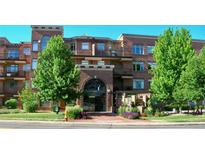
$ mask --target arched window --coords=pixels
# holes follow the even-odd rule
[[[44,50],[46,48],[47,44],[50,39],[50,36],[43,36],[41,40],[41,49]]]

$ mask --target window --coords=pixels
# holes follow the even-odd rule
[[[84,50],[89,50],[89,42],[82,42],[82,46],[81,49]]]
[[[148,54],[152,54],[153,52],[154,46],[147,46],[147,52]]]
[[[32,48],[33,51],[38,51],[38,41],[33,41]]]
[[[75,43],[71,43],[70,46],[71,51],[75,51]]]
[[[143,55],[144,54],[144,50],[142,45],[133,45],[132,50],[133,54]]]
[[[144,89],[144,80],[142,79],[134,79],[133,82],[133,89]]]
[[[9,81],[8,80],[8,85],[9,89],[16,89],[17,87],[17,81],[13,80]]]
[[[8,52],[8,58],[13,59],[19,58],[19,53],[18,49],[10,49]]]
[[[144,71],[144,62],[133,62],[133,70],[136,71]]]
[[[148,62],[148,68],[149,70],[153,69],[156,65],[156,63],[152,62]]]
[[[90,63],[86,60],[82,60],[81,64],[84,65],[88,65]]]
[[[27,71],[25,72],[30,71],[30,64],[27,64],[23,65],[23,71]]]
[[[41,40],[41,49],[44,50],[46,48],[47,44],[50,39],[50,36],[43,36]]]
[[[37,65],[37,59],[32,59],[32,68],[33,70],[36,69]]]
[[[105,49],[105,43],[97,43],[97,50],[100,51],[104,51]]]
[[[24,48],[23,51],[24,55],[31,55],[30,48]]]
[[[7,66],[7,72],[10,72],[8,73],[13,72],[18,72],[18,65],[9,65],[11,66]]]
[[[98,61],[98,65],[105,65],[104,61]]]

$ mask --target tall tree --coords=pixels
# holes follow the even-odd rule
[[[195,101],[197,106],[197,110],[199,113],[199,107],[202,106],[202,101],[205,100],[205,49],[204,47],[199,55],[195,55],[189,62],[187,66],[185,72],[184,70],[179,81],[179,84],[176,89],[174,93],[174,96],[180,100],[184,100],[185,102],[190,101]]]
[[[77,89],[77,88],[79,81],[80,75],[79,77],[80,72],[78,68],[76,67],[74,62],[72,58],[73,55],[70,49],[64,42],[62,37],[60,36],[54,36],[49,41],[47,46],[39,55],[37,63],[37,68],[35,72],[34,86],[38,89],[38,95],[42,101],[57,101],[62,100],[66,103],[70,103],[78,97],[80,96],[80,92]]]
[[[173,102],[174,101],[173,92],[175,88],[175,87],[178,83],[182,72],[185,68],[189,60],[193,57],[194,53],[194,50],[192,46],[192,39],[189,33],[187,30],[182,28],[182,29],[174,31],[173,29],[169,29],[164,32],[158,39],[156,43],[156,45],[154,49],[154,59],[156,62],[156,66],[153,71],[153,77],[151,85],[151,90],[153,94],[153,98],[154,96],[162,106]]]

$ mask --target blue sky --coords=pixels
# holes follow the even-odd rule
[[[145,25],[147,26],[141,25],[76,25],[70,25],[68,26],[64,26],[64,37],[69,37],[82,35],[86,34],[87,35],[96,36],[109,37],[113,39],[117,39],[120,34],[123,33],[135,34],[150,35],[159,35],[166,29],[170,27],[174,28],[174,29],[183,27],[189,29],[193,39],[200,39],[205,40],[205,24],[203,27],[202,25],[198,26],[197,25],[183,26],[157,25]],[[7,37],[11,42],[16,43],[17,43],[21,41],[25,41],[26,42],[31,41],[31,29],[30,25],[20,26],[9,26],[3,25],[1,26],[0,27],[0,37]]]

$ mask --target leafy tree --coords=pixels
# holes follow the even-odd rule
[[[54,102],[62,100],[66,103],[71,103],[71,101],[76,99],[76,98],[80,96],[81,93],[77,91],[77,87],[79,82],[80,74],[80,70],[76,67],[74,62],[72,58],[73,55],[70,49],[64,42],[62,37],[60,36],[53,36],[48,43],[47,47],[39,54],[39,57],[37,63],[37,68],[35,72],[34,86],[38,89],[38,94],[41,100],[44,101],[50,101]]]
[[[156,66],[153,71],[153,77],[151,85],[151,90],[153,94],[153,97],[155,97],[161,108],[166,105],[174,102],[175,98],[173,97],[173,93],[175,88],[179,81],[182,71],[184,71],[190,58],[192,58],[194,54],[194,50],[192,46],[192,40],[188,30],[182,28],[182,29],[174,31],[173,29],[169,29],[164,32],[158,39],[156,43],[156,45],[154,49],[154,59],[156,62]]]
[[[182,74],[179,82],[179,86],[177,86],[175,93],[174,93],[176,97],[184,102],[186,102],[190,100],[193,101],[195,101],[197,105],[197,112],[199,112],[199,107],[202,107],[202,101],[205,100],[205,49],[204,47],[199,55],[195,55],[189,62],[186,68],[186,69]]]

